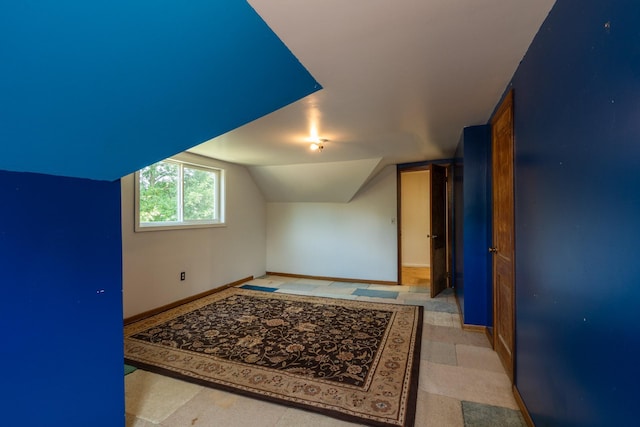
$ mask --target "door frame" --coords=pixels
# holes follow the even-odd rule
[[[401,164],[396,164],[397,210],[396,222],[397,226],[397,284],[402,285],[402,269],[401,208],[402,195],[401,192],[401,174],[405,172],[409,172],[429,170],[430,164],[435,164],[446,168],[446,184],[447,188],[446,195],[447,198],[446,203],[447,232],[446,242],[447,262],[447,288],[451,288],[454,286],[452,277],[453,275],[453,177],[452,168],[454,163],[452,159],[447,160],[429,161]]]
[[[514,103],[513,88],[504,97],[490,120],[492,128],[491,135],[491,225],[492,232],[490,252],[492,252],[491,283],[492,287],[493,317],[492,346],[498,353],[512,384],[514,383],[516,356],[516,308],[515,295],[516,289],[515,272],[516,242],[515,229],[515,147],[514,122]],[[511,285],[511,309],[509,326],[512,339],[511,357],[509,361],[505,360],[498,348],[499,339],[498,320],[501,314],[498,309],[504,306],[498,303],[498,293],[496,275],[496,257],[501,248],[496,248],[495,205],[495,152],[494,124],[506,110],[510,110],[511,118],[511,134],[510,147],[511,155],[509,159],[511,163],[511,178],[510,189],[512,204],[510,213],[511,221],[511,241],[512,249],[510,253]]]

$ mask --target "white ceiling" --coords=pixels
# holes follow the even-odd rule
[[[346,201],[343,193],[332,198],[325,192],[317,197],[305,174],[305,167],[283,167],[313,163],[326,163],[324,172],[319,174],[322,164],[313,169],[320,175],[328,175],[343,161],[368,160],[376,165],[372,174],[362,174],[362,167],[354,168],[353,177],[340,175],[347,186],[359,188],[379,170],[389,164],[448,158],[453,156],[462,128],[486,123],[538,29],[552,7],[553,0],[250,0],[252,6],[325,89],[246,125],[191,149],[195,153],[248,166],[268,201],[303,201],[301,197],[292,196],[287,200],[275,200],[272,194],[305,194],[304,201]],[[319,138],[329,139],[322,152],[309,151],[309,141],[316,131]]]

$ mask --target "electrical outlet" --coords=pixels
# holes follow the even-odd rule
[[[180,280],[183,281],[184,281],[186,277],[186,273],[185,272],[181,272],[180,275]]]

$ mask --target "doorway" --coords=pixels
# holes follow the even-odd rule
[[[426,169],[402,172],[400,182],[400,213],[399,232],[401,237],[400,242],[401,247],[400,252],[400,283],[406,285],[429,287],[431,270],[430,257],[430,171]]]
[[[450,186],[447,180],[448,165],[425,164],[411,167],[398,166],[398,280],[400,284],[429,287],[432,298],[449,286],[451,256],[450,252],[451,224],[449,202],[451,198],[447,191]]]
[[[492,120],[492,173],[493,245],[489,250],[493,255],[493,293],[494,315],[494,348],[501,360],[512,383],[513,379],[515,353],[515,292],[514,269],[515,248],[514,243],[514,188],[513,165],[514,161],[513,112],[513,91],[509,91]]]

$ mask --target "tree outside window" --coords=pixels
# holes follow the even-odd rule
[[[169,159],[157,163],[144,168],[137,173],[137,186],[138,208],[136,229],[167,227],[196,226],[222,223],[221,183],[223,174],[221,170],[181,162]]]

